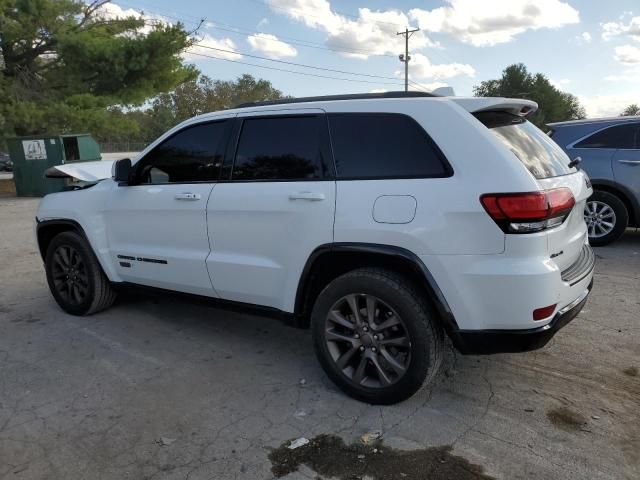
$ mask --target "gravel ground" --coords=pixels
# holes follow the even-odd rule
[[[326,379],[313,356],[309,332],[288,328],[274,320],[222,310],[205,303],[166,295],[129,294],[108,311],[84,319],[65,315],[50,298],[32,231],[37,200],[2,198],[0,206],[0,479],[148,479],[317,478],[365,478],[640,479],[640,233],[630,231],[615,245],[597,250],[596,286],[584,311],[542,351],[487,357],[460,356],[448,351],[442,375],[432,388],[399,405],[377,408],[347,398]],[[286,449],[289,441],[303,436],[311,441],[297,452]],[[381,431],[382,438],[362,446],[362,434]]]

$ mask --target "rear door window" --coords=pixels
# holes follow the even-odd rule
[[[411,117],[400,114],[372,113],[338,113],[329,115],[330,132],[336,166],[337,179],[429,178],[451,176],[451,170],[441,151],[420,125]]]
[[[569,160],[561,148],[545,134],[527,120],[517,115],[502,111],[475,112],[474,116],[494,134],[523,164],[536,179],[544,179],[573,173],[577,170],[568,166]]]
[[[639,124],[635,123],[625,124],[610,127],[603,130],[599,131],[575,144],[573,148],[588,148],[611,149],[634,149],[638,148]]]
[[[310,180],[330,177],[322,141],[326,141],[326,121],[323,115],[309,115],[303,116],[263,117],[244,119],[232,172],[232,180],[274,181],[293,180]]]

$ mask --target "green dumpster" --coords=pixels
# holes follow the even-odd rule
[[[8,139],[9,154],[13,162],[13,172],[17,196],[43,196],[47,194],[65,190],[68,186],[68,179],[53,179],[44,177],[44,172],[51,167],[65,163],[101,160],[100,147],[89,134],[42,136],[19,137]]]

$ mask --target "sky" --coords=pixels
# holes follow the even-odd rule
[[[452,86],[457,95],[471,95],[473,86],[484,80],[498,78],[507,65],[523,62],[531,72],[543,72],[559,89],[577,95],[590,117],[617,115],[630,103],[640,103],[640,2],[635,0],[309,0],[116,0],[106,7],[110,15],[141,14],[154,20],[172,23],[181,21],[189,31],[201,25],[196,34],[199,42],[185,54],[185,60],[194,64],[205,74],[215,79],[232,80],[245,73],[268,80],[286,95],[303,96],[397,90],[404,89],[404,65],[397,56],[404,52],[404,39],[396,33],[407,28],[420,28],[409,40],[411,89],[428,91],[441,86]]]

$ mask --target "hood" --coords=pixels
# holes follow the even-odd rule
[[[94,161],[90,162],[81,162],[64,164],[52,167],[45,171],[45,177],[50,178],[73,178],[81,181],[90,182],[95,182],[112,177],[112,166],[115,161]]]

